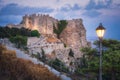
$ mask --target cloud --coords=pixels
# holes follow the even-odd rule
[[[89,0],[82,0],[84,1],[76,0],[59,0],[59,3],[58,3],[60,7],[65,6],[63,5],[68,4],[72,7],[76,5],[75,4],[79,5],[82,9],[83,8],[88,4]]]
[[[88,4],[85,9],[89,10],[93,9],[97,9],[110,8],[111,3],[112,5],[112,0],[90,0]]]
[[[53,9],[46,7],[35,8],[33,7],[23,7],[19,5],[15,4],[9,4],[7,5],[0,10],[0,15],[23,15],[28,14],[39,13],[37,12],[42,13],[49,13],[53,11]]]
[[[45,0],[1,0],[3,6],[4,4],[4,6],[10,4],[15,4],[25,7],[35,7],[33,8],[37,7],[35,8],[44,7],[48,7],[52,9],[57,10],[65,7],[66,8],[65,4],[66,5],[68,5],[72,8],[76,7],[75,8],[75,9],[79,9],[80,8],[89,10],[87,9],[95,9],[108,8],[113,7],[117,5],[120,7],[119,4],[120,6],[120,1],[118,0],[81,0],[83,1],[77,0],[49,0],[51,1]]]
[[[0,1],[0,9],[5,5],[1,4],[4,2],[1,0]]]
[[[89,0],[82,0],[84,1],[76,0],[49,0],[51,1],[45,0],[1,0],[4,2],[1,4],[7,5],[12,3],[17,4],[22,6],[33,7],[47,7],[51,8],[58,9],[62,7],[67,4],[71,5],[69,6],[74,6],[74,4],[77,4],[81,6],[82,7],[84,7],[88,4]]]
[[[111,6],[113,8],[117,8],[118,9],[119,8],[120,10],[120,0],[113,0]]]
[[[70,11],[71,10],[71,6],[68,4],[64,5],[66,6],[61,7],[60,11]]]
[[[73,5],[72,10],[80,10],[81,8],[78,4],[74,4],[74,7]]]
[[[109,16],[116,16],[116,15],[120,16],[119,13],[120,15],[120,9],[102,9],[98,11],[103,14],[100,15],[105,17],[106,15],[106,17]]]
[[[77,4],[75,4],[72,6],[68,4],[64,5],[66,6],[61,7],[60,11],[61,10],[62,11],[66,11],[64,12],[72,10],[74,11],[79,10],[82,8]]]
[[[114,1],[112,0],[92,0],[97,4],[102,3],[104,5],[108,5],[112,3]]]
[[[120,0],[112,0],[112,3],[115,4],[120,4]]]
[[[95,8],[96,3],[92,0],[90,0],[89,4],[87,5],[85,9],[87,9],[87,10]]]
[[[100,15],[101,15],[101,13],[95,10],[89,10],[84,13],[82,14],[85,16],[90,17],[94,18],[92,17],[96,17]]]

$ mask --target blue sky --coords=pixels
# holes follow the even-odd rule
[[[74,19],[81,18],[83,19],[83,23],[87,31],[87,39],[92,41],[93,40],[97,39],[97,36],[95,30],[97,26],[98,28],[99,23],[102,23],[105,28],[106,28],[106,32],[104,37],[107,38],[111,38],[115,39],[120,40],[120,0],[0,0],[0,25],[4,26],[5,25],[12,23],[13,24],[18,24],[21,22],[22,18],[23,15],[28,14],[38,13],[43,14],[48,14],[53,17],[57,19]]]

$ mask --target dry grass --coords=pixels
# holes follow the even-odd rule
[[[50,37],[46,39],[48,43],[49,42],[55,42],[53,43],[58,42],[58,39],[57,38]]]
[[[41,65],[32,63],[30,60],[25,60],[21,58],[17,58],[16,55],[15,51],[9,50],[7,50],[4,46],[0,45],[0,74],[4,74],[4,75],[6,78],[6,80],[60,80],[60,78],[55,76],[55,75],[48,70],[48,69]]]

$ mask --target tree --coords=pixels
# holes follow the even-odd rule
[[[3,38],[10,37],[11,36],[10,33],[10,28],[6,27],[0,27],[0,37]]]
[[[109,39],[107,40],[103,40],[102,45],[103,43],[103,51],[102,58],[102,62],[103,76],[104,80],[120,80],[120,41]],[[87,67],[85,67],[81,68],[81,71],[85,71],[83,72],[87,73],[85,72],[89,73],[87,72],[93,73],[97,76],[95,77],[99,76],[96,74],[98,74],[99,66],[99,56],[97,51],[96,53],[98,46],[99,48],[99,41],[95,41],[94,44],[96,45],[96,49],[90,48],[84,48],[81,50],[84,54],[82,58],[84,58],[87,65]],[[83,63],[84,63],[84,61],[80,61]],[[79,66],[83,66],[85,65],[81,65]]]
[[[106,50],[112,49],[113,50],[119,50],[120,48],[120,41],[115,40],[111,39],[107,39],[109,40],[104,40],[102,41],[103,49]],[[98,47],[99,47],[99,41],[95,41],[94,44],[95,45]]]
[[[14,37],[10,37],[9,40],[13,43],[15,43],[18,48],[23,47],[27,45],[27,37],[18,35]]]
[[[51,60],[49,63],[52,67],[59,71],[63,72],[67,72],[65,73],[69,72],[69,70],[62,61],[56,58],[55,60]]]
[[[7,27],[0,27],[0,38],[9,38],[17,35],[26,36],[31,36],[31,32],[33,36],[39,36],[39,35],[38,31],[34,31],[36,32],[30,30],[23,27],[19,29],[20,28],[14,28],[16,27],[11,28]]]
[[[115,80],[120,80],[120,76],[119,78],[120,74],[120,50],[114,50],[114,52],[111,48],[111,50],[109,50],[105,52],[104,51],[103,58],[103,71],[105,75],[105,77],[106,75],[108,79]],[[118,76],[118,74],[119,74],[119,75]]]
[[[41,36],[40,35],[40,34],[37,30],[33,30],[32,32],[31,30],[31,36],[34,37],[36,36],[37,37]]]
[[[99,60],[98,55],[96,55],[97,51],[98,50],[88,47],[84,47],[86,48],[82,48],[81,50],[83,53],[82,57],[77,61],[79,62],[77,66],[78,66],[75,72],[78,74],[81,74],[79,75],[84,74],[85,75],[90,73],[89,77],[90,75],[91,77],[91,75],[96,77],[98,75],[95,73],[98,73],[98,69],[99,67],[98,66],[100,65],[95,65],[99,63],[98,59]]]
[[[44,62],[46,62],[46,58],[45,51],[44,52],[43,48],[41,48],[41,52],[42,50],[41,54],[42,54],[41,60]]]

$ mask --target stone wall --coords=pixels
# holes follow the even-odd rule
[[[64,49],[64,44],[63,43],[59,41],[57,42],[58,41],[54,42],[47,42],[47,39],[50,38],[43,35],[41,36],[39,37],[41,38],[34,37],[28,38],[28,43],[27,44],[30,52],[35,53],[37,54],[38,52],[41,53],[41,49],[43,49],[46,55],[47,54],[51,54],[54,50],[63,49]]]

